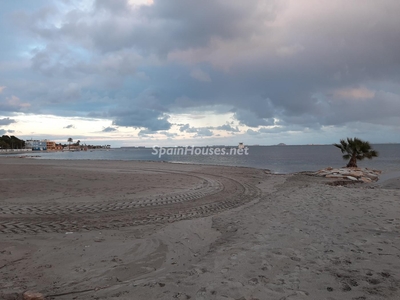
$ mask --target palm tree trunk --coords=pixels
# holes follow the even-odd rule
[[[355,167],[356,169],[357,165],[357,160],[356,155],[353,155],[350,160],[348,164],[347,163],[347,167]]]

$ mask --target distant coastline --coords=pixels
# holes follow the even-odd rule
[[[160,158],[152,154],[153,148],[130,148],[130,147],[93,150],[87,151],[35,151],[26,153],[20,152],[6,152],[2,153],[2,157],[9,156],[15,157],[25,155],[32,156],[36,159],[67,160],[99,160],[107,161],[111,160],[128,161],[164,161],[174,163],[181,163],[211,165],[233,166],[248,167],[260,169],[268,169],[273,173],[284,174],[308,171],[316,171],[328,167],[338,168],[343,167],[345,163],[339,150],[335,147],[331,145],[291,145],[281,146],[276,145],[272,146],[249,146],[249,155],[243,156],[232,156],[228,155],[222,156],[192,155],[188,156],[182,155],[167,155]],[[365,167],[384,171],[385,172],[396,172],[400,171],[400,144],[378,144],[373,146],[380,152],[380,157],[372,160],[364,160],[360,162],[360,167]]]

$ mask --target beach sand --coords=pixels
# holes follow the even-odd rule
[[[22,299],[22,294],[28,290],[42,293],[48,299],[191,299],[195,300],[336,299],[372,300],[377,299],[400,299],[400,180],[395,178],[373,184],[333,185],[334,179],[313,177],[306,174],[274,175],[266,171],[248,168],[128,161],[66,161],[11,158],[1,157],[0,162],[0,299]]]

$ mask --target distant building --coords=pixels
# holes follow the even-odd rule
[[[42,151],[47,150],[47,142],[44,140],[26,140],[25,143],[25,148],[28,149],[32,149],[32,151]]]
[[[52,141],[46,140],[45,139],[46,143],[47,150],[56,150],[56,143]]]
[[[244,144],[243,143],[239,143],[238,148],[239,149],[244,149]]]
[[[68,150],[75,151],[79,151],[81,150],[81,146],[79,145],[69,145],[66,147]]]

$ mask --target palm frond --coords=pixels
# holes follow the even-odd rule
[[[340,149],[343,154],[343,159],[351,159],[362,160],[366,158],[371,159],[378,156],[378,151],[373,150],[369,142],[360,139],[356,137],[352,138],[347,137],[346,139],[341,139],[339,144],[332,144],[336,147]]]
[[[345,151],[345,150],[341,144],[333,144],[334,146],[340,149],[343,154]]]
[[[378,157],[378,152],[374,150],[372,150],[364,154],[365,157],[369,159],[372,159],[374,157]]]

